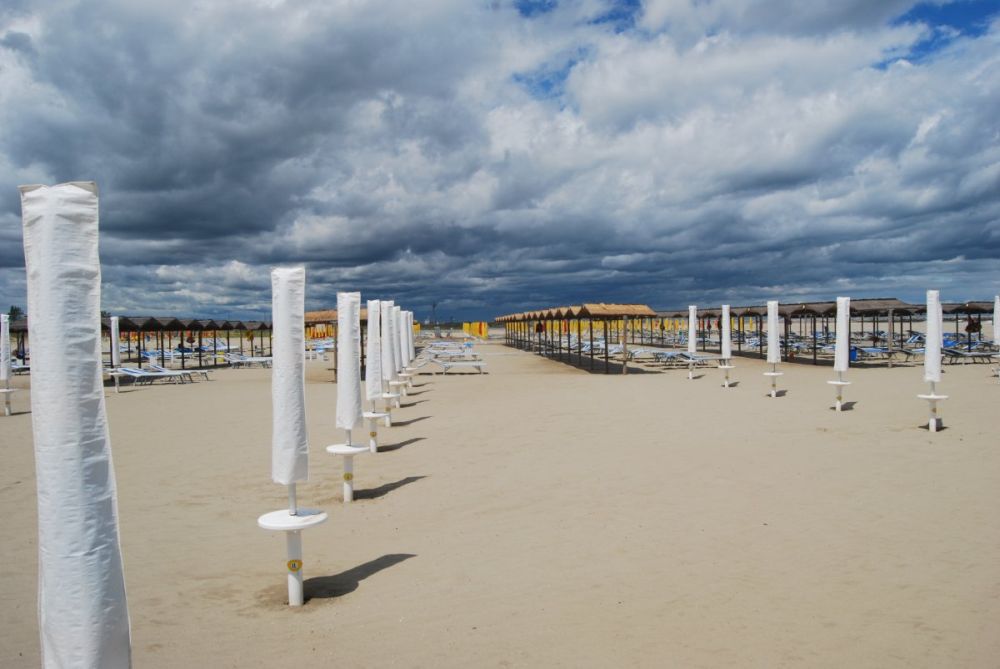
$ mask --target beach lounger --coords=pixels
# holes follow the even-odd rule
[[[172,383],[186,383],[185,376],[189,381],[190,375],[183,372],[156,372],[135,368],[129,368],[123,367],[116,370],[133,379],[133,384],[144,385],[149,385],[158,380],[170,381]]]
[[[149,365],[149,369],[156,372],[171,373],[179,373],[183,375],[187,375],[192,382],[195,374],[199,374],[203,376],[206,381],[211,380],[209,376],[209,370],[196,369],[178,370],[170,370],[158,365],[150,363]]]
[[[486,363],[482,361],[452,361],[454,362],[439,361],[435,360],[436,363],[441,366],[443,370],[443,374],[447,374],[449,370],[456,368],[473,368],[477,370],[479,374],[483,374]]]
[[[951,348],[942,348],[942,354],[949,363],[954,364],[960,361],[964,364],[969,361],[976,363],[987,363],[992,362],[996,359],[997,355],[987,351],[967,351]]]

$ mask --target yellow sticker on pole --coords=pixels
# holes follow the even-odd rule
[[[303,565],[302,560],[296,559],[292,559],[287,562],[287,566],[288,570],[292,572],[296,572],[300,571]]]
[[[353,480],[353,474],[349,472],[345,472],[343,476],[343,480],[349,482]]]

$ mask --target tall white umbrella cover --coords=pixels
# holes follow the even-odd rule
[[[834,371],[841,373],[847,372],[849,368],[850,342],[850,297],[838,297],[836,301],[837,305]]]
[[[392,311],[392,319],[394,340],[393,353],[395,366],[397,373],[403,371],[402,341],[402,337],[400,333],[401,313],[401,308],[398,306],[393,306]]]
[[[360,377],[360,304],[361,296],[359,292],[345,292],[337,294],[338,329],[337,372],[337,401],[336,426],[346,430],[351,430],[358,426],[362,418],[362,407]]]
[[[119,325],[119,317],[110,317],[111,360],[113,369],[120,367],[121,363],[120,338]]]
[[[382,329],[383,334],[382,343],[382,362],[383,380],[387,382],[396,381],[398,377],[394,362],[393,347],[394,349],[394,340],[392,322],[393,301],[381,301]]]
[[[304,359],[305,343],[304,320],[305,272],[304,267],[274,268],[271,273],[273,334],[272,355],[272,481],[286,485],[308,479],[308,446],[305,409]]]
[[[9,318],[8,314],[0,314],[0,382],[4,383],[5,387],[11,376],[12,369],[11,360]]]
[[[368,300],[367,305],[367,311],[368,315],[367,326],[365,392],[366,398],[373,403],[381,399],[382,391],[382,344],[381,321],[381,304],[379,300]]]
[[[728,360],[732,358],[731,340],[731,328],[730,305],[722,305],[721,322],[721,356],[724,360]]]
[[[926,294],[926,323],[924,369],[924,378],[927,383],[939,383],[941,379],[942,322],[943,316],[938,290],[929,290]]]
[[[697,308],[694,304],[689,306],[688,327],[688,332],[687,351],[690,353],[696,353],[697,349]]]
[[[76,182],[52,186],[21,186],[24,248],[27,274],[27,303],[31,321],[32,371],[31,403],[38,505],[39,591],[38,605],[42,658],[44,667],[120,668],[131,665],[130,631],[119,539],[116,487],[103,391],[100,310],[101,271],[98,250],[98,191],[94,182]]]
[[[770,364],[777,364],[781,362],[780,336],[779,325],[778,301],[767,301],[767,322],[768,326],[767,337],[767,362]]]

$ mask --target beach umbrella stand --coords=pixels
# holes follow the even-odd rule
[[[929,410],[928,431],[936,432],[943,428],[943,422],[938,412],[938,402],[946,400],[949,396],[938,394],[937,385],[941,380],[942,311],[938,290],[928,290],[927,295],[927,313],[924,362],[924,376],[925,382],[929,383],[930,393],[918,395],[918,398],[927,401]]]
[[[352,439],[352,431],[361,424],[363,418],[360,376],[360,293],[338,293],[337,307],[338,319],[338,329],[337,366],[338,370],[336,423],[338,427],[345,430],[346,438],[345,442],[326,446],[327,453],[343,456],[343,502],[348,503],[353,502],[354,455],[370,452],[370,445],[356,445]]]
[[[288,508],[266,513],[258,518],[258,526],[264,530],[284,532],[286,537],[288,602],[290,606],[301,606],[304,602],[302,531],[325,522],[329,518],[325,512],[314,509],[299,508],[297,500],[296,482],[306,480],[308,475],[308,445],[306,428],[304,390],[304,311],[305,271],[300,268],[276,268],[271,273],[273,298],[272,393],[273,418],[272,445],[272,481],[288,486]]]
[[[723,370],[724,376],[723,388],[730,389],[730,371],[736,367],[732,363],[731,336],[731,328],[730,305],[722,305],[722,312],[720,317],[722,328],[720,334],[721,357],[719,369]]]
[[[380,399],[382,394],[381,319],[381,309],[379,300],[369,300],[367,304],[368,321],[366,347],[366,360],[365,397],[369,401],[371,410],[363,412],[363,417],[367,424],[369,432],[369,451],[373,454],[378,453],[378,441],[377,424],[379,420],[391,420],[389,411],[379,412],[375,403]]]
[[[402,325],[402,313],[400,307],[393,305],[390,309],[390,319],[392,343],[392,358],[390,362],[394,365],[394,379],[389,381],[390,394],[395,390],[402,396],[407,396],[407,388],[410,384],[408,374],[404,379],[404,368],[403,345],[401,333]],[[400,399],[398,396],[395,401],[396,408],[400,408]]]
[[[844,380],[844,374],[848,371],[849,365],[850,343],[850,297],[837,297],[836,335],[834,363],[834,370],[837,374],[838,379],[827,381],[836,389],[835,410],[840,413],[843,409],[843,389],[852,383]]]
[[[771,365],[771,370],[762,374],[770,379],[770,390],[769,395],[772,399],[777,397],[777,379],[784,374],[776,369],[781,360],[781,353],[779,337],[779,318],[777,301],[767,301],[767,310],[768,329],[767,334],[767,363]]]

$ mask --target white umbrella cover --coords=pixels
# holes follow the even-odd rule
[[[352,430],[360,424],[362,417],[362,408],[360,374],[360,304],[361,296],[359,292],[337,293],[338,328],[337,373],[337,401],[336,426],[346,430]]]
[[[926,322],[924,368],[924,381],[932,383],[937,383],[941,381],[942,320],[943,316],[938,290],[928,290],[926,294]]]
[[[687,351],[690,353],[696,353],[697,349],[697,307],[693,305],[689,305],[688,332]]]
[[[768,325],[767,338],[767,363],[772,364],[777,364],[781,362],[781,356],[779,327],[778,301],[767,301],[767,321]]]
[[[285,485],[308,479],[308,447],[305,406],[304,373],[304,353],[305,343],[304,320],[305,271],[302,267],[272,269],[271,273],[273,337],[272,352],[272,406],[273,410],[272,431],[272,481]]]
[[[834,371],[841,373],[847,372],[849,368],[850,340],[850,297],[838,297],[836,301],[837,305]]]
[[[732,358],[731,341],[731,328],[730,305],[722,305],[721,324],[721,357],[725,360]]]
[[[130,630],[119,539],[116,490],[102,379],[102,341],[100,317],[101,272],[98,251],[98,192],[94,182],[76,182],[52,186],[21,186],[24,248],[27,274],[27,304],[31,319],[32,373],[31,403],[38,506],[39,591],[38,608],[42,661],[45,667],[81,667],[122,668],[131,666]]]
[[[402,338],[400,325],[402,320],[401,317],[401,308],[398,306],[393,306],[392,311],[393,339],[393,353],[395,366],[397,373],[403,371]]]
[[[397,372],[394,362],[393,350],[394,346],[393,342],[394,338],[392,323],[392,319],[393,301],[381,301],[382,345],[382,377],[385,382],[394,381],[398,379]]]
[[[998,328],[998,317],[1000,317],[1000,295],[996,296],[995,295],[992,325],[993,329],[993,342],[1000,342],[1000,328]]]
[[[367,323],[365,392],[367,399],[372,402],[380,399],[382,392],[382,356],[381,349],[382,345],[381,326],[381,304],[379,300],[368,300],[367,305],[368,318]]]
[[[119,325],[119,317],[110,317],[111,360],[113,368],[118,368],[121,364],[120,340]]]
[[[408,312],[408,339],[409,357],[411,362],[415,359],[414,326],[414,316],[413,312]]]
[[[11,373],[11,354],[10,343],[9,316],[6,314],[0,314],[0,381],[6,382],[10,379]]]

